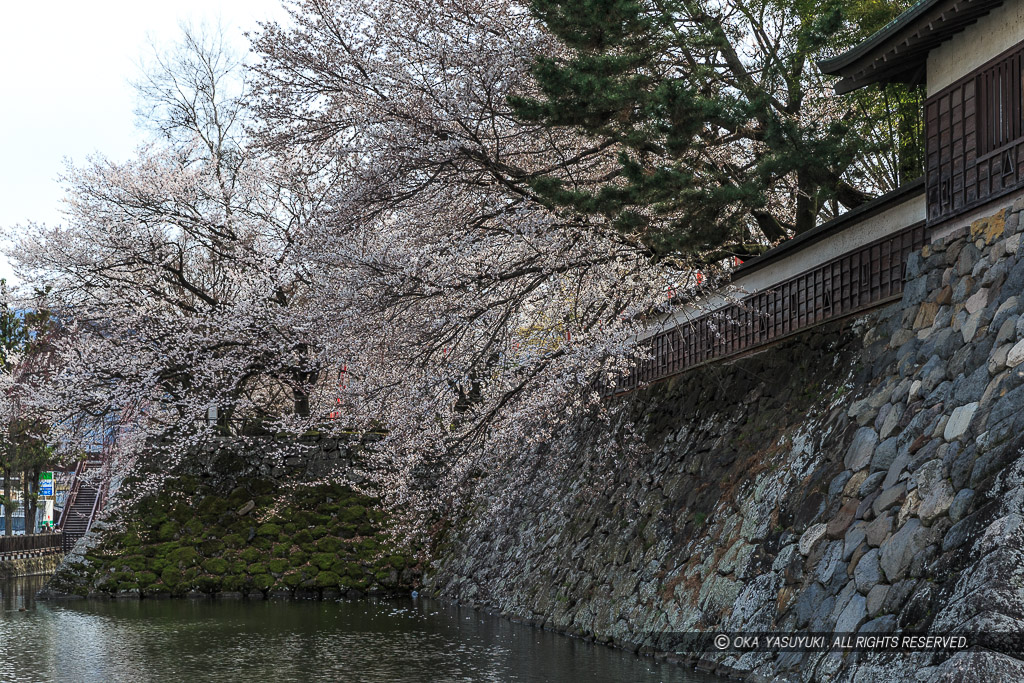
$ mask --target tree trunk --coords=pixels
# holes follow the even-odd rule
[[[33,528],[35,530],[35,523],[38,511],[39,491],[39,481],[42,469],[42,465],[38,465],[33,468],[29,483],[31,494],[31,505]]]
[[[817,217],[818,209],[817,202],[812,198],[811,193],[815,188],[811,187],[810,183],[800,176],[804,174],[798,174],[798,188],[796,204],[796,212],[794,230],[795,234],[801,234],[815,227],[817,223]]]
[[[28,470],[22,472],[23,482],[23,502],[25,525],[25,535],[33,534],[35,530],[35,518],[36,506],[31,484],[32,480],[32,472]]]
[[[293,392],[294,411],[296,415],[303,417],[308,417],[310,412],[310,403],[308,394],[301,390],[295,389]]]
[[[5,503],[4,506],[4,536],[13,536],[12,502],[11,498],[13,491],[12,491],[10,475],[11,471],[9,466],[4,466],[3,471],[3,494]]]

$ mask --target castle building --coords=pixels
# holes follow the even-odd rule
[[[703,364],[753,352],[815,325],[854,315],[901,298],[908,256],[931,242],[963,230],[999,231],[1008,208],[1024,193],[1024,0],[922,0],[850,51],[819,63],[823,72],[838,77],[837,95],[888,82],[926,87],[924,110],[925,176],[793,238],[735,269],[730,286],[663,317],[644,337],[653,352],[613,389],[622,393]]]

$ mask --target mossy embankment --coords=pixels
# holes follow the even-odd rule
[[[76,548],[45,589],[51,595],[167,597],[200,594],[258,598],[274,595],[316,598],[407,592],[419,585],[420,571],[411,548],[401,548],[388,536],[388,518],[375,499],[334,483],[289,487],[271,478],[238,479],[228,491],[185,474],[167,480],[159,493],[145,497],[121,513],[117,524],[100,524],[92,542]]]

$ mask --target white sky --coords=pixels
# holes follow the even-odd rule
[[[29,221],[59,223],[62,189],[57,179],[65,167],[65,158],[77,164],[95,152],[120,161],[129,157],[143,137],[135,127],[135,94],[128,82],[138,77],[138,63],[150,54],[149,39],[164,45],[178,38],[178,22],[220,24],[246,49],[243,32],[255,28],[258,20],[285,18],[279,0],[175,0],[171,2],[141,2],[137,0],[56,0],[49,2],[5,2],[0,19],[0,226],[7,228]],[[10,277],[10,267],[0,253],[0,277]]]

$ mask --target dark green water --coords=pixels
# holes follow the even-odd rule
[[[704,683],[716,679],[670,664],[520,625],[472,610],[419,599],[339,602],[119,601],[41,602],[32,597],[41,586],[40,577],[0,583],[0,682],[23,681],[243,681],[247,682],[316,681],[510,681],[655,682]]]

